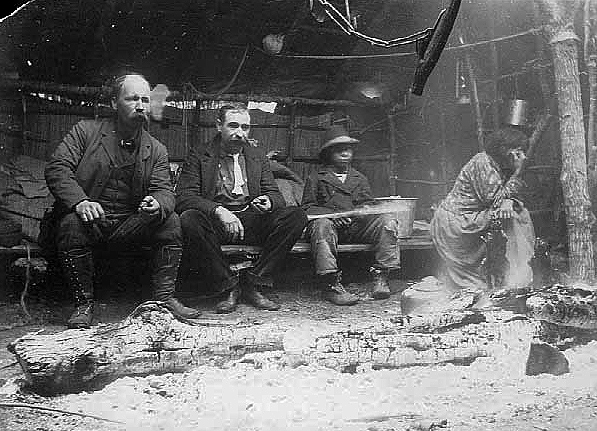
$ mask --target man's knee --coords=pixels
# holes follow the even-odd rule
[[[213,230],[213,224],[209,217],[203,211],[195,210],[187,210],[182,212],[180,216],[180,223],[182,230],[184,236],[197,234],[206,230]]]
[[[299,207],[286,207],[278,210],[280,214],[277,218],[282,221],[284,225],[292,227],[298,230],[302,231],[308,223],[307,216],[304,210]]]
[[[310,237],[321,238],[325,238],[331,235],[335,235],[336,234],[334,225],[332,220],[327,218],[322,218],[320,219],[313,220],[309,226],[308,231]]]
[[[85,247],[89,246],[90,242],[88,229],[77,214],[73,212],[70,212],[63,216],[57,223],[56,242],[56,246],[59,251],[67,251],[71,249]]]
[[[164,222],[160,224],[154,232],[153,236],[155,241],[159,243],[174,245],[178,245],[182,244],[182,239],[181,222],[179,217],[177,213],[173,213],[168,216]]]
[[[397,229],[397,223],[395,214],[382,214],[377,217],[377,221],[380,226],[387,229],[394,231]]]

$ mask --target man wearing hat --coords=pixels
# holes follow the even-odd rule
[[[390,296],[388,278],[390,270],[401,268],[396,222],[392,214],[379,215],[367,215],[351,218],[319,218],[311,221],[307,228],[307,236],[310,240],[312,257],[315,265],[315,272],[323,286],[326,299],[337,305],[352,305],[358,302],[358,297],[346,291],[341,282],[341,272],[337,264],[337,242],[358,243],[369,243],[374,245],[374,261],[369,270],[374,280],[372,295],[375,299],[384,299]],[[375,203],[367,178],[351,166],[354,145],[359,143],[358,139],[350,138],[342,125],[333,125],[327,131],[319,153],[319,157],[323,167],[306,180],[302,204],[308,215],[333,213],[355,209]]]

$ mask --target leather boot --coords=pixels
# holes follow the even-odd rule
[[[93,283],[94,269],[92,252],[87,248],[70,250],[66,252],[59,252],[59,258],[66,280],[68,286],[73,292],[75,299],[75,309],[67,322],[67,328],[89,328],[92,322],[94,305],[93,298]]]
[[[261,293],[261,287],[272,288],[273,286],[273,279],[268,276],[255,274],[247,270],[244,275],[243,298],[250,304],[257,308],[272,311],[280,310],[280,305],[271,300]]]
[[[151,276],[151,282],[154,300],[160,301],[177,317],[185,319],[197,318],[201,314],[198,310],[185,306],[174,297],[175,287],[175,283],[182,254],[182,248],[173,246],[164,246],[159,249],[154,251],[153,262],[152,261],[153,272]]]
[[[260,292],[256,286],[250,285],[243,290],[244,297],[247,302],[257,308],[272,311],[276,311],[280,309],[280,305],[273,301],[269,299]]]
[[[336,305],[343,306],[348,306],[356,304],[359,300],[359,297],[347,291],[341,282],[342,274],[341,270],[336,272],[319,276],[321,282],[324,286],[324,290],[323,293],[325,298],[330,302]]]
[[[236,310],[238,302],[241,292],[239,285],[238,284],[232,288],[228,293],[227,297],[223,300],[218,303],[215,310],[216,312],[221,314],[226,313],[230,313]]]
[[[372,267],[369,270],[373,277],[374,283],[372,293],[373,299],[385,299],[389,298],[391,294],[388,281],[389,275],[389,270],[385,269],[380,269]]]

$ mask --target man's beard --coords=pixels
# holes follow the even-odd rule
[[[136,113],[136,115],[134,119],[135,124],[139,127],[148,127],[149,123],[149,115],[146,113]]]

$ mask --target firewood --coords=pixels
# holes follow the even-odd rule
[[[526,301],[528,315],[533,318],[543,321],[559,325],[589,330],[597,330],[597,296],[594,291],[587,288],[579,287],[570,287],[559,285],[553,285],[551,287],[533,294]]]
[[[198,324],[194,321],[181,322],[158,302],[149,302],[141,305],[121,323],[97,326],[90,329],[68,330],[53,334],[28,334],[10,343],[9,350],[16,356],[32,389],[45,394],[65,393],[96,389],[117,378],[129,375],[144,375],[186,371],[204,364],[220,366],[252,356],[276,351],[287,358],[295,358],[294,363],[322,365],[344,372],[355,372],[361,369],[383,369],[445,363],[468,364],[477,358],[496,354],[511,349],[527,349],[534,332],[533,324],[527,320],[508,321],[492,316],[489,322],[486,316],[477,312],[448,313],[431,316],[410,316],[402,320],[384,321],[363,329],[343,329],[334,324],[314,334],[301,327],[287,328],[274,324],[250,325],[239,322],[228,324],[209,321]]]

